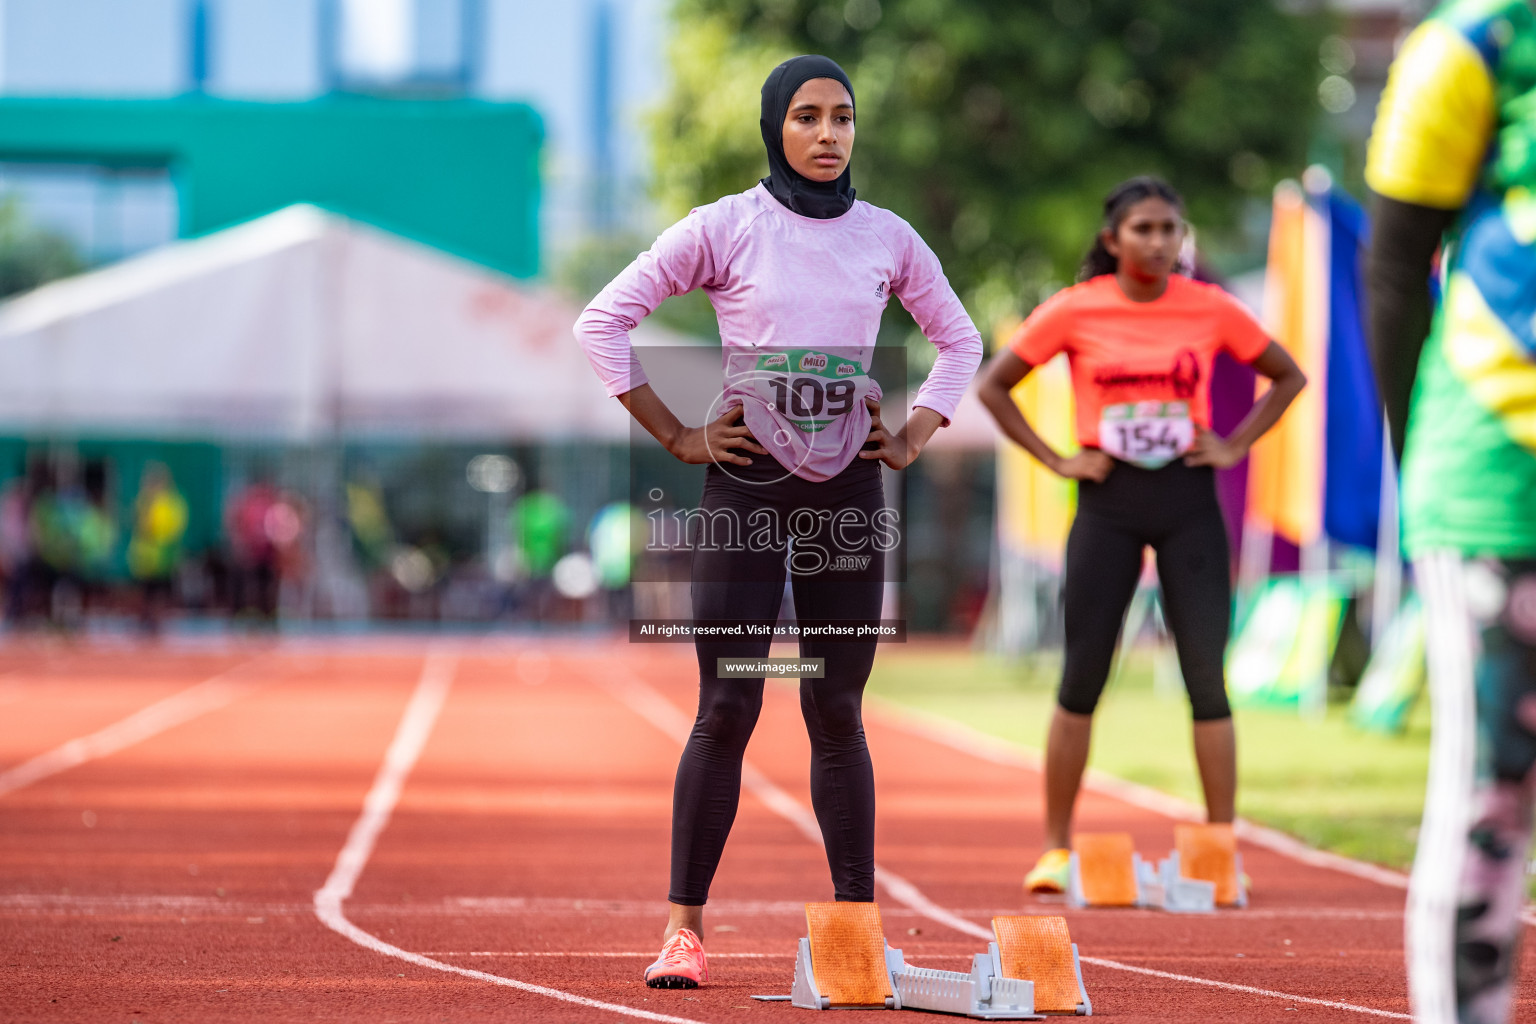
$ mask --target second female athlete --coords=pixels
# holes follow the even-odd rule
[[[1164,614],[1174,639],[1193,712],[1194,747],[1210,822],[1233,821],[1236,785],[1235,738],[1222,669],[1231,613],[1229,548],[1212,472],[1239,463],[1253,443],[1274,424],[1306,383],[1301,370],[1240,304],[1222,290],[1174,272],[1185,234],[1181,199],[1168,184],[1143,176],[1121,184],[1105,199],[1103,227],[1085,261],[1080,283],[1053,296],[1029,316],[983,376],[978,395],[1009,438],[1062,477],[1079,481],[1077,513],[1067,541],[1064,588],[1065,648],[1062,682],[1046,745],[1046,849],[1024,884],[1032,891],[1061,892],[1067,884],[1072,813],[1088,755],[1093,712],[1108,676],[1123,620],[1141,574],[1145,547],[1155,550]],[[1054,450],[1030,427],[1009,393],[1032,369],[1064,351],[1070,361],[1080,453],[1065,457]],[[1272,385],[1228,439],[1210,431],[1210,383],[1213,361],[1223,350],[1272,380]]]
[[[752,189],[699,208],[663,234],[590,303],[576,332],[601,380],[646,430],[683,462],[707,465],[700,523],[725,524],[727,543],[697,543],[691,567],[694,622],[773,622],[788,574],[799,620],[877,621],[884,591],[881,466],[905,468],[954,411],[981,359],[981,339],[930,250],[902,218],[855,198],[848,164],[855,133],[854,89],[841,68],[825,57],[804,56],[775,67],[763,86],[760,126],[770,173]],[[673,801],[670,906],[661,956],[644,974],[652,988],[693,988],[708,977],[701,935],[703,907],[738,807],[743,753],[761,708],[765,678],[721,674],[721,659],[761,659],[770,651],[767,637],[696,640],[700,708],[678,768]],[[873,900],[874,781],[861,718],[862,693],[875,656],[875,640],[801,640],[801,657],[823,659],[823,679],[801,679],[800,702],[812,749],[811,792],[838,901]],[[669,296],[703,289],[716,311],[722,342],[725,383],[708,423],[686,427],[652,389],[633,352],[629,332]],[[880,318],[891,296],[901,301],[939,353],[904,426],[893,434],[881,420],[879,385],[869,375]],[[778,523],[790,533],[766,544],[741,543],[751,521]],[[846,552],[854,557],[827,560],[797,555]]]

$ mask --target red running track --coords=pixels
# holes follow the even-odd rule
[[[804,901],[831,898],[823,852],[805,834],[808,749],[792,689],[773,688],[747,758],[755,767],[705,920],[713,983],[694,992],[648,990],[639,980],[664,920],[672,775],[695,689],[688,649],[569,641],[427,647],[373,643],[171,652],[14,644],[0,650],[0,1021],[621,1021],[662,1017],[705,1022],[814,1020],[810,1012],[747,997],[788,990]],[[867,718],[879,786],[879,877],[911,885],[879,892],[888,939],[917,964],[961,970],[984,944],[972,934],[998,912],[1066,913],[1097,1014],[1117,1020],[1370,1021],[1407,1015],[1401,944],[1403,891],[1244,844],[1256,889],[1250,909],[1191,918],[1146,911],[1077,911],[1022,898],[1018,880],[1040,841],[1039,777],[1025,766],[872,709]],[[1097,791],[1081,804],[1082,828],[1130,830],[1149,854],[1172,845],[1169,818]],[[1517,1020],[1536,1013],[1536,980],[1528,952]],[[324,924],[314,896],[328,881],[344,899]]]

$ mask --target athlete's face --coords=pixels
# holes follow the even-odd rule
[[[834,79],[818,78],[809,80],[797,90],[789,105],[782,131],[783,148],[790,166],[801,175],[814,181],[829,182],[839,178],[849,161],[855,133],[853,101],[846,88]]]
[[[1112,234],[1105,230],[1104,240],[1107,250],[1118,259],[1122,271],[1142,280],[1155,280],[1166,278],[1174,268],[1184,236],[1185,226],[1177,208],[1162,198],[1150,197],[1133,205]]]

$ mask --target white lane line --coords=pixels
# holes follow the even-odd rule
[[[618,951],[614,952],[602,951],[568,952],[554,951],[471,951],[467,952],[422,952],[420,956],[444,957],[542,958],[630,958],[651,959],[656,956],[655,951]],[[747,952],[722,953],[718,952],[708,953],[711,960],[726,958],[743,959],[794,959],[796,953],[787,951],[781,953]],[[940,954],[939,956],[970,959],[969,955],[956,954],[952,955]]]
[[[242,900],[184,895],[154,895],[0,894],[0,914],[39,916],[51,914],[86,916],[132,915],[235,917],[263,914],[274,916],[314,913],[312,900],[302,903]],[[375,915],[398,917],[495,918],[524,915],[656,916],[668,912],[665,900],[612,900],[564,898],[502,899],[450,898],[434,903],[349,904],[352,916]],[[1404,918],[1400,910],[1357,910],[1326,908],[1249,908],[1240,915],[1203,915],[1187,917],[1186,924],[1221,930],[1255,919],[1399,922]],[[949,908],[956,915],[967,920],[1019,913],[1052,916],[1090,915],[1097,920],[1133,917],[1145,920],[1146,910],[1101,908],[1079,912],[1062,903],[1040,902],[1029,907],[975,908]],[[709,903],[715,917],[803,917],[804,902],[719,900]],[[881,912],[892,919],[926,916],[912,909],[892,905]]]
[[[327,880],[314,897],[317,910],[333,908],[339,916],[341,903],[351,896],[356,882],[372,853],[378,837],[387,823],[399,798],[405,778],[417,760],[446,699],[453,677],[456,662],[450,657],[434,653],[427,656],[421,674],[370,790],[366,795],[362,812],[355,822]]]
[[[420,678],[357,819],[326,882],[314,895],[313,905],[316,916],[327,927],[364,948],[429,969],[446,972],[582,1006],[669,1024],[700,1024],[692,1019],[660,1014],[591,999],[567,992],[450,964],[396,947],[354,925],[346,916],[342,904],[349,897],[397,803],[405,780],[417,761],[445,701],[453,679],[456,661],[451,655],[435,652],[428,655]]]
[[[658,692],[632,675],[625,683],[610,686],[619,699],[661,731],[680,743],[686,743],[693,722]],[[818,846],[823,844],[820,828],[812,811],[768,778],[753,763],[744,761],[742,768],[743,785],[772,810],[791,823],[811,842]],[[877,863],[875,867],[876,884],[884,888],[896,900],[925,917],[967,934],[992,939],[991,932],[934,903],[907,880]]]
[[[1233,983],[1219,981],[1132,965],[1100,958],[1083,956],[1081,962],[1149,976],[1281,999],[1289,1001],[1396,1019],[1413,1020],[1410,1014],[1360,1006],[1347,1003],[1297,995]]]
[[[668,736],[685,743],[693,722],[658,692],[635,676],[630,674],[622,683],[610,683],[609,688],[620,700]],[[1230,991],[1243,992],[1303,1003],[1398,1019],[1412,1019],[1410,1015],[1334,1001],[1140,967],[1102,958],[1081,957],[1084,962],[1107,968],[1160,977]],[[962,933],[987,941],[994,939],[992,931],[934,903],[911,883],[876,863],[876,884],[882,887],[895,899],[928,918]],[[749,763],[743,762],[742,782],[761,800],[819,846],[823,839],[813,814]]]
[[[242,671],[261,659],[256,657],[146,707],[92,734],[70,740],[58,747],[0,773],[0,796],[95,759],[103,758],[226,705],[258,686]]]

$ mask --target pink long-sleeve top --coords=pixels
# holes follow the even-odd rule
[[[837,219],[813,219],[789,211],[761,185],[696,209],[662,235],[591,302],[577,322],[576,335],[611,397],[648,383],[628,333],[668,297],[703,288],[716,311],[723,347],[724,394],[719,408],[739,400],[751,434],[787,469],[812,482],[830,479],[849,465],[867,438],[871,421],[864,397],[880,398],[880,386],[868,376],[881,314],[894,294],[938,350],[936,361],[913,401],[949,420],[982,359],[981,337],[943,273],[938,259],[912,228],[897,215],[859,200]]]

